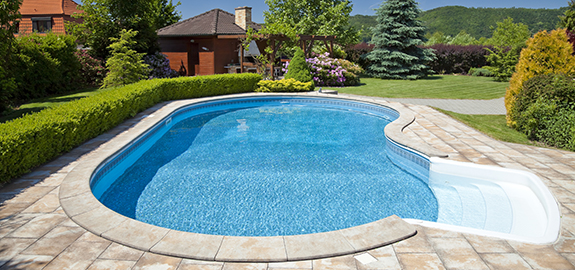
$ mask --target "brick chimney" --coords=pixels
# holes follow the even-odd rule
[[[241,27],[242,29],[247,30],[247,27],[252,20],[252,8],[250,7],[245,6],[243,7],[239,7],[235,9],[235,24]]]

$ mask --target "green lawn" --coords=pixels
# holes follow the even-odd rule
[[[361,85],[352,87],[338,88],[337,90],[342,93],[351,94],[392,98],[426,98],[449,99],[496,99],[504,96],[508,82],[496,82],[492,78],[455,75],[437,75],[423,79],[411,81],[407,80],[386,80],[371,78],[361,78]]]
[[[506,115],[473,115],[461,114],[435,108],[445,114],[464,123],[469,126],[491,137],[501,141],[530,145],[534,145],[534,143],[527,139],[526,135],[515,130],[507,126],[506,121]]]
[[[20,106],[14,110],[0,117],[0,123],[2,123],[13,119],[18,118],[26,114],[37,112],[47,108],[53,107],[75,100],[94,95],[98,93],[106,90],[107,89],[91,88],[81,90],[75,93],[69,94],[62,96],[56,96],[52,97],[33,100],[28,103],[24,104]]]

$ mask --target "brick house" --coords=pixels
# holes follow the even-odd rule
[[[166,55],[170,61],[171,68],[188,76],[217,74],[228,73],[230,67],[239,63],[239,50],[240,42],[239,38],[244,37],[248,26],[256,30],[260,30],[262,26],[251,21],[251,7],[240,7],[235,9],[235,15],[219,9],[215,9],[160,29],[157,32],[162,53]]]
[[[51,30],[53,33],[66,34],[65,27],[65,21],[78,21],[70,16],[74,13],[81,13],[82,11],[77,9],[78,4],[71,0],[23,0],[23,1],[20,7],[20,12],[22,16],[18,23],[19,25],[18,35],[23,34],[29,34],[35,31],[41,33],[45,33]]]

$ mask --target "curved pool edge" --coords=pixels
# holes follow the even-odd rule
[[[184,106],[207,101],[251,97],[280,96],[333,98],[374,104],[394,109],[399,113],[399,117],[385,128],[386,136],[397,143],[407,146],[430,157],[443,157],[447,155],[427,145],[411,143],[401,131],[415,120],[414,114],[396,104],[376,101],[369,98],[342,97],[329,97],[315,93],[255,93],[231,95],[167,102],[159,104],[129,120],[114,129],[118,135],[105,144],[90,153],[91,158],[84,161],[68,174],[60,188],[60,202],[65,213],[75,222],[87,230],[106,239],[134,248],[159,254],[202,260],[233,262],[277,262],[316,259],[351,254],[380,247],[406,239],[416,234],[415,227],[395,215],[367,224],[341,230],[322,233],[288,236],[266,237],[245,237],[210,235],[177,231],[148,224],[123,216],[109,209],[100,203],[91,192],[90,180],[94,172],[102,163],[174,111]]]

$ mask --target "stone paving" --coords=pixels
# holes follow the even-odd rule
[[[428,144],[449,154],[449,159],[526,170],[537,174],[549,188],[560,204],[562,223],[560,238],[552,245],[536,245],[416,226],[418,233],[409,239],[390,245],[352,255],[313,260],[281,263],[227,263],[192,260],[160,255],[123,246],[92,234],[69,219],[62,209],[58,197],[60,185],[67,174],[80,162],[93,156],[92,151],[104,144],[111,138],[129,129],[141,115],[127,121],[112,131],[88,142],[55,160],[40,167],[0,189],[0,269],[219,269],[575,269],[575,162],[575,153],[566,151],[500,142],[490,138],[429,107],[420,105],[404,105],[416,115],[416,121],[403,132],[415,141]]]

